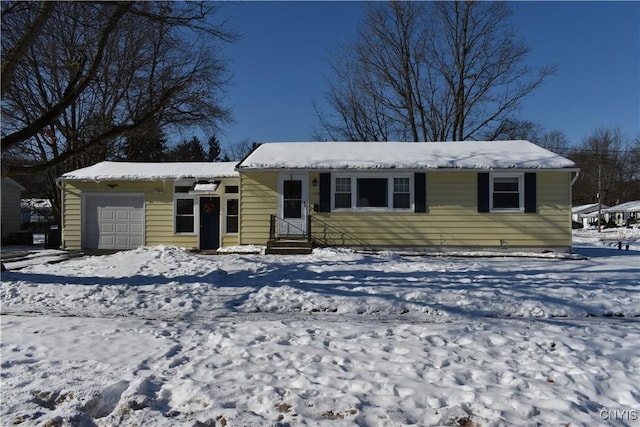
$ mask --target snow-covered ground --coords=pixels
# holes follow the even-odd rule
[[[308,256],[270,256],[250,254],[203,256],[172,247],[151,247],[102,256],[90,256],[45,265],[60,255],[58,251],[42,251],[28,259],[6,264],[11,271],[1,274],[0,425],[157,426],[274,426],[298,425],[359,426],[640,425],[640,230],[575,231],[575,256],[540,257],[458,256],[402,256],[396,253],[362,254],[336,249],[320,249]]]

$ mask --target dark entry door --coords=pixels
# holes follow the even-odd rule
[[[216,249],[219,247],[220,237],[220,199],[217,197],[200,197],[200,250],[207,250]]]

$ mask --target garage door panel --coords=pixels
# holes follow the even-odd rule
[[[113,247],[115,244],[115,236],[113,235],[100,235],[99,238],[100,245],[102,248],[107,247]]]
[[[118,246],[128,246],[130,241],[129,236],[121,235],[115,235],[115,245]]]
[[[115,226],[115,232],[118,233],[128,233],[130,232],[130,228],[128,223],[116,223]]]
[[[111,233],[115,232],[115,226],[113,223],[109,222],[102,222],[99,224],[100,232],[101,233]]]
[[[129,210],[125,210],[119,209],[115,211],[115,219],[118,220],[128,221],[130,217],[130,213]]]
[[[106,221],[115,219],[115,213],[107,208],[97,208],[99,209],[99,213],[98,218],[101,220],[106,220]]]
[[[85,247],[93,249],[129,249],[138,247],[144,244],[144,197],[140,195],[136,196],[128,195],[124,196],[106,195],[89,195],[84,198],[85,230]]]

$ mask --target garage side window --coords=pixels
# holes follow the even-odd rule
[[[194,225],[195,218],[194,209],[194,199],[190,198],[176,198],[175,203],[175,233],[194,233],[195,228]]]
[[[192,186],[192,182],[182,182],[176,183],[174,187],[174,229],[176,234],[184,233],[185,234],[191,234],[195,233],[195,221],[196,217],[195,212],[195,200],[189,193]]]

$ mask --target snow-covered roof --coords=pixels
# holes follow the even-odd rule
[[[586,214],[591,213],[598,210],[598,203],[591,203],[593,204],[588,204],[577,206],[572,207],[572,214]],[[602,209],[607,208],[610,206],[603,204],[601,207]]]
[[[32,198],[22,198],[21,201],[21,209],[42,209],[51,208],[52,204],[50,199]]]
[[[616,205],[602,210],[608,212],[640,212],[640,200],[636,201],[631,201]]]
[[[129,162],[114,162],[104,161],[91,166],[62,174],[61,180],[89,180],[93,181],[122,180],[160,180],[169,179],[237,177],[239,173],[235,171],[236,162],[177,162],[155,163]]]
[[[435,169],[444,168],[467,169],[543,169],[578,168],[574,162],[527,141],[492,141],[436,142],[411,143],[405,142],[313,142],[267,143],[261,145],[239,164],[239,169],[390,169],[396,168],[417,169]]]

